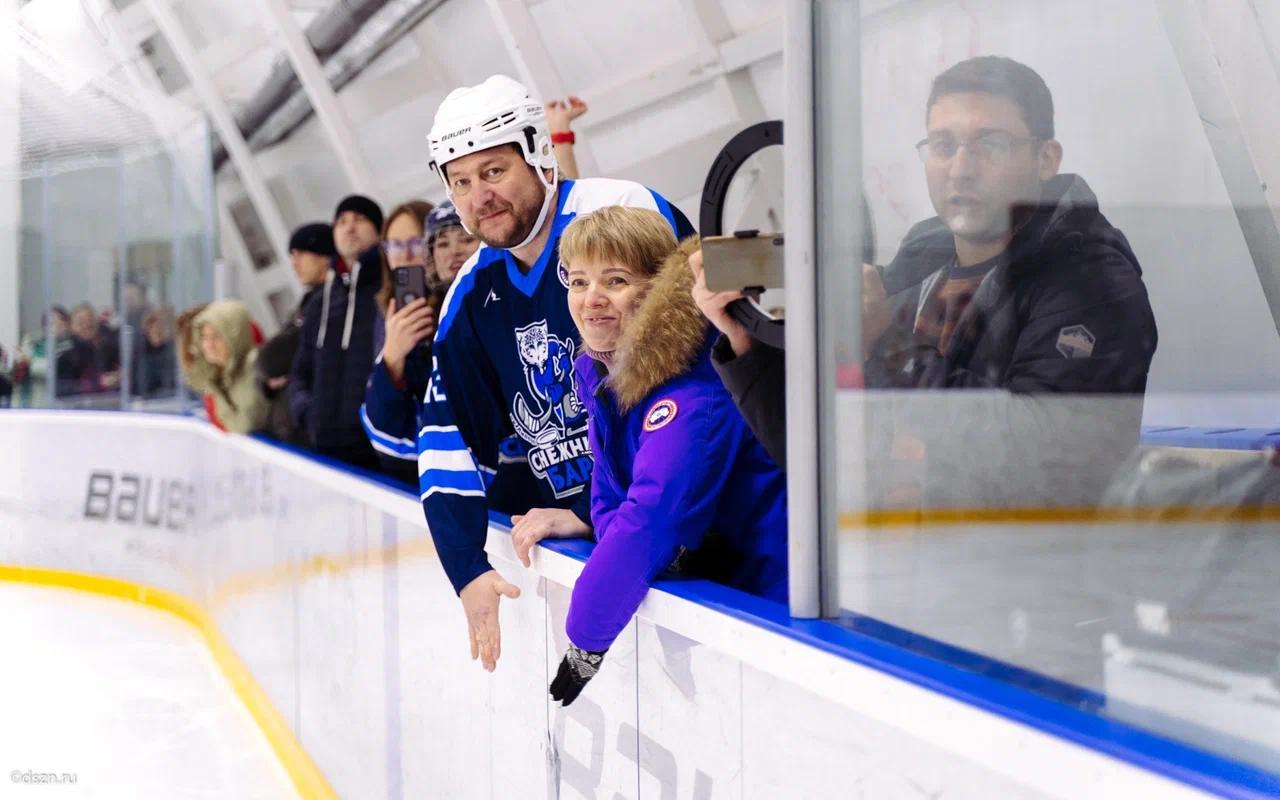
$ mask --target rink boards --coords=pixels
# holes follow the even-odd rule
[[[176,592],[204,608],[339,797],[599,798],[957,797],[961,798],[1258,796],[1223,772],[1217,760],[986,678],[925,659],[823,622],[791,621],[780,607],[700,582],[667,583],[651,592],[584,695],[567,710],[549,702],[546,687],[567,644],[563,630],[570,594],[588,550],[578,543],[538,549],[531,570],[517,563],[500,519],[490,529],[488,548],[495,565],[523,594],[502,606],[502,657],[493,676],[469,660],[462,611],[438,563],[415,497],[257,440],[227,436],[194,419],[108,413],[11,412],[0,421],[0,563],[105,575]]]

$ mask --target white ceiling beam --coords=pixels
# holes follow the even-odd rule
[[[270,45],[270,40],[266,31],[256,26],[251,26],[209,44],[201,51],[201,57],[210,73],[215,76],[224,69],[236,66]]]
[[[290,62],[351,185],[357,192],[377,196],[377,188],[368,161],[349,121],[338,103],[337,96],[312,46],[284,0],[260,0],[267,16],[265,21],[279,34]]]
[[[724,59],[720,48],[723,43],[736,39],[733,28],[720,0],[683,0],[682,5],[691,23],[689,27],[695,37],[699,56],[715,60],[721,64],[721,76],[716,80],[723,80],[741,120],[745,123],[752,123],[763,120],[764,115],[763,105],[745,66],[732,71],[724,66]],[[781,45],[780,26],[777,44]]]
[[[678,143],[671,148],[644,160],[612,171],[610,177],[636,181],[652,188],[671,200],[699,195],[702,191],[706,176],[706,169],[725,144],[741,130],[741,125],[735,121],[718,127],[692,140]],[[691,219],[696,228],[698,224],[697,219]]]
[[[521,80],[537,98],[545,102],[565,98],[567,94],[562,80],[539,31],[525,0],[486,0],[486,4]],[[588,142],[575,145],[574,155],[583,176],[599,175],[598,164]]]
[[[607,125],[619,119],[643,110],[659,102],[704,85],[729,73],[742,70],[782,53],[782,36],[778,25],[770,23],[717,44],[718,56],[709,56],[704,52],[682,58],[655,69],[646,70],[620,82],[591,92],[591,113],[582,118],[580,126],[586,130]]]
[[[740,41],[720,0],[684,0],[683,5],[698,43],[699,55],[712,55],[724,65],[725,59],[722,47],[727,42],[736,42],[730,49],[736,64],[744,65],[731,69],[722,65],[722,74],[716,80],[722,90],[727,93],[737,114],[740,127],[764,121],[767,115],[753,79],[746,67],[751,63],[743,60],[748,53],[762,52],[774,42],[781,48],[781,23],[769,26],[778,33],[775,40],[755,34],[745,42]],[[763,169],[756,172],[747,192],[747,202],[738,220],[724,220],[728,230],[737,229],[743,220],[782,219],[783,174],[773,170]],[[704,164],[710,165],[710,158]],[[728,137],[720,145],[727,143]]]
[[[218,91],[167,0],[144,0],[161,32],[169,42],[229,153],[234,166],[271,240],[279,264],[289,264],[288,243],[290,232],[261,172],[230,111]],[[295,278],[290,283],[293,295],[300,296],[301,289]]]
[[[1274,144],[1280,140],[1280,81],[1263,31],[1242,21],[1255,18],[1248,0],[1158,0],[1157,9],[1197,110],[1229,195],[1276,326],[1280,330],[1280,158]]]
[[[269,298],[271,291],[277,291],[288,283],[282,283],[279,264],[261,272],[256,270],[251,254],[226,204],[220,199],[218,203],[219,225],[223,253],[235,264],[237,295],[247,306],[252,317],[260,326],[265,337],[272,336],[280,327]]]

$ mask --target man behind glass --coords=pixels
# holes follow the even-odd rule
[[[927,105],[927,136],[917,144],[936,216],[912,227],[893,262],[881,269],[864,265],[864,363],[867,388],[922,389],[986,389],[995,391],[911,398],[912,403],[896,404],[892,416],[897,460],[928,461],[926,471],[900,499],[916,504],[1040,505],[1084,502],[1095,498],[1117,462],[1137,443],[1141,422],[1141,399],[1157,340],[1156,325],[1138,262],[1124,235],[1099,212],[1097,198],[1080,176],[1059,173],[1064,147],[1054,139],[1054,100],[1037,72],[1008,58],[981,57],[959,63],[936,78]]]

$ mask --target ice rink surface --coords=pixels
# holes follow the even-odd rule
[[[0,759],[0,798],[110,798],[184,800],[189,798],[292,799],[299,796],[271,746],[216,665],[202,637],[190,625],[165,612],[78,591],[0,583]]]

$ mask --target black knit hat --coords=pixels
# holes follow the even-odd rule
[[[350,195],[341,201],[337,207],[334,216],[335,222],[344,212],[353,211],[366,217],[380,233],[383,226],[383,212],[376,202],[369,198],[361,195]]]
[[[292,235],[289,242],[289,248],[291,252],[295,250],[319,254],[330,257],[334,256],[336,252],[331,225],[323,223],[311,223],[299,227]]]

